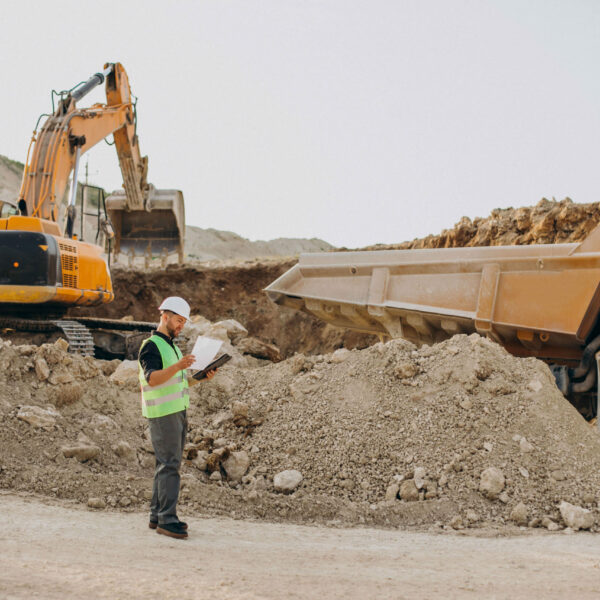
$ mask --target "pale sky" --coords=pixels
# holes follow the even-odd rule
[[[184,192],[188,225],[233,231],[252,240],[282,237],[318,237],[340,247],[399,242],[450,228],[462,216],[487,216],[493,208],[536,204],[542,197],[588,202],[600,202],[600,2],[596,0],[355,0],[112,1],[103,2],[2,0],[0,11],[1,72],[2,76],[0,153],[24,162],[31,134],[39,113],[50,111],[50,89],[67,89],[100,70],[105,62],[122,62],[138,99],[138,131],[142,152],[149,156],[149,181],[159,188],[178,188]],[[114,148],[101,143],[84,156],[89,160],[90,181],[111,190],[121,186],[121,177]],[[101,87],[78,103],[82,107],[105,99]]]

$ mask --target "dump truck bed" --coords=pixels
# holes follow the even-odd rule
[[[476,332],[494,339],[517,356],[533,356],[565,364],[577,364],[587,341],[595,329],[600,305],[600,253],[595,248],[595,230],[583,244],[479,247],[469,248],[318,253],[301,255],[298,263],[264,290],[275,303],[307,311],[334,325],[392,337],[402,337],[418,344],[439,342],[455,334]]]

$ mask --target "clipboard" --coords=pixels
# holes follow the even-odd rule
[[[197,380],[200,380],[206,378],[207,373],[211,371],[220,367],[229,361],[232,357],[227,354],[223,354],[213,361],[203,369],[193,374],[192,377]]]

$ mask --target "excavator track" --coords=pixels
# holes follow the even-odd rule
[[[69,352],[86,356],[94,356],[94,341],[91,332],[83,325],[77,321],[67,320],[58,320],[54,322],[63,332],[69,344]]]
[[[140,344],[156,327],[156,323],[133,321],[124,321],[100,318],[80,317],[71,317],[67,319],[28,319],[8,317],[1,317],[0,322],[0,336],[10,340],[13,334],[18,334],[18,343],[42,343],[55,340],[57,336],[63,337],[69,342],[69,351],[80,355],[107,358],[131,359],[136,357]],[[25,335],[27,342],[22,339]]]

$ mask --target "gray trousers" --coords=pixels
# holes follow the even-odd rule
[[[173,523],[178,521],[176,508],[180,486],[180,480],[179,469],[181,464],[187,429],[187,421],[186,410],[165,416],[148,419],[151,439],[155,454],[156,463],[152,497],[150,509],[150,518],[154,520],[158,519],[159,524]]]

